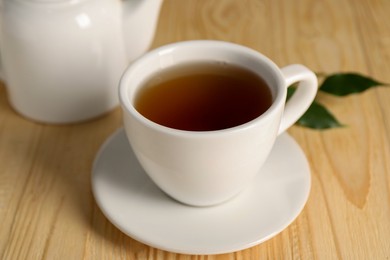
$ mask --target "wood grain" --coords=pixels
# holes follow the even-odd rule
[[[325,131],[316,131],[294,126],[289,131],[305,151],[312,169],[312,190],[306,207],[296,220],[285,230],[272,239],[252,248],[229,254],[209,256],[193,256],[170,253],[149,247],[125,235],[111,224],[103,215],[95,203],[91,192],[90,177],[93,160],[100,146],[108,136],[121,126],[121,112],[118,108],[103,117],[83,123],[63,126],[57,126],[34,123],[18,115],[8,104],[6,86],[0,85],[0,259],[190,259],[194,260],[213,259],[390,259],[390,87],[382,87],[344,98],[332,97],[323,93],[318,96],[318,101],[326,105],[347,127]],[[327,0],[321,1],[299,0],[294,1],[282,0],[165,0],[162,8],[158,26],[152,48],[176,41],[195,39],[215,39],[234,42],[251,47],[265,54],[281,66],[293,63],[301,63],[318,72],[330,73],[344,71],[353,71],[369,75],[383,82],[390,82],[390,19],[390,2],[386,0]]]

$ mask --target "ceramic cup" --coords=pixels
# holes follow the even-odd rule
[[[278,135],[282,133],[295,122],[307,109],[315,97],[317,90],[317,80],[314,73],[302,65],[291,65],[280,69],[271,60],[259,53],[246,47],[230,43],[217,41],[188,41],[167,45],[156,49],[143,56],[127,68],[120,82],[119,96],[123,112],[124,127],[131,146],[144,170],[159,188],[174,199],[186,204],[196,206],[211,206],[227,201],[236,195],[251,183],[255,176],[261,173],[261,167],[271,150]],[[145,80],[167,68],[191,62],[221,62],[242,67],[252,71],[262,77],[270,88],[272,95],[272,104],[267,111],[252,121],[227,129],[212,131],[188,131],[173,129],[157,124],[142,116],[134,107],[135,96],[142,87]],[[299,83],[297,90],[285,106],[287,87],[294,83]]]

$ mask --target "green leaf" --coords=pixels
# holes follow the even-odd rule
[[[343,126],[325,107],[316,101],[314,101],[307,110],[302,117],[298,120],[296,124],[302,126],[309,128],[321,130],[322,129],[327,129],[339,127]],[[287,100],[292,96],[296,89],[296,88],[292,86],[287,89]]]
[[[310,105],[310,106],[306,112],[304,114],[297,122],[297,124],[306,127],[314,129],[325,129],[341,127],[343,126],[324,106],[319,103],[315,101]]]
[[[317,77],[325,78],[319,89],[321,91],[338,96],[346,96],[355,93],[360,93],[372,87],[390,85],[385,83],[379,82],[369,77],[354,73],[338,73],[330,75],[327,75],[323,73],[316,73]],[[302,117],[298,120],[296,124],[313,129],[326,129],[344,126],[328,111],[326,107],[316,101],[314,101]],[[287,96],[287,100],[291,97],[296,89],[297,83],[288,88]]]
[[[365,76],[355,73],[338,73],[326,77],[321,85],[319,90],[331,94],[338,96],[344,96],[355,93],[359,93],[373,87],[387,85],[387,84],[379,82],[369,77]]]
[[[287,88],[287,96],[286,101],[288,101],[292,95],[293,95],[296,90],[296,85],[291,85],[291,86]]]

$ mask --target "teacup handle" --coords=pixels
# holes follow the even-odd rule
[[[285,79],[286,89],[295,83],[299,83],[297,89],[294,93],[292,97],[286,103],[279,130],[278,135],[282,133],[295,123],[306,111],[309,107],[313,101],[316,95],[318,88],[318,83],[316,75],[310,70],[304,66],[298,64],[294,64],[282,68],[281,71]]]

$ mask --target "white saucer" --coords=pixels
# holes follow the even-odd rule
[[[147,176],[138,163],[126,138],[124,131],[120,129],[109,138],[101,148],[94,162],[92,178],[92,187],[95,198],[99,206],[107,218],[124,233],[141,242],[156,248],[177,253],[192,254],[221,254],[241,250],[258,244],[274,236],[283,230],[296,218],[303,208],[308,198],[311,184],[310,171],[305,155],[295,141],[287,134],[280,135],[277,140],[273,150],[257,179],[245,190],[228,202],[214,207],[192,207],[179,203],[165,195]]]

